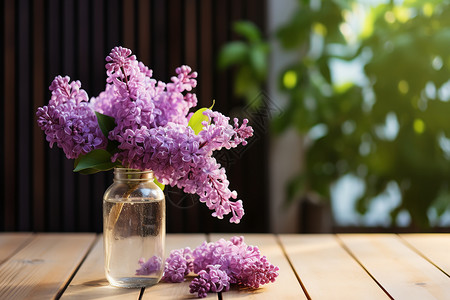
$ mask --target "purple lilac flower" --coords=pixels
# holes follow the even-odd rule
[[[274,282],[278,274],[279,268],[271,264],[270,263],[265,256],[257,258],[253,261],[247,262],[243,265],[241,273],[239,274],[237,283],[245,286],[253,288],[257,288],[261,285],[266,284],[270,282]]]
[[[150,275],[158,272],[161,268],[162,261],[161,257],[157,256],[151,256],[146,262],[144,258],[141,258],[138,262],[141,267],[137,270],[136,271],[136,275]]]
[[[47,106],[38,108],[37,114],[37,122],[41,129],[45,132],[47,141],[49,142],[51,147],[56,143],[58,147],[62,148],[68,159],[76,158],[81,154],[86,154],[95,149],[104,148],[106,145],[106,140],[98,126],[96,117],[94,112],[87,101],[88,97],[85,91],[80,88],[82,84],[78,81],[74,81],[70,82],[70,77],[65,77],[57,76],[51,84],[52,97]]]
[[[132,55],[132,51],[129,49],[121,47],[114,47],[111,52],[106,58],[107,64],[106,63],[107,74],[110,81],[114,78],[118,78],[121,80],[127,80],[125,76],[130,76],[134,75],[135,65],[137,65],[136,56]]]
[[[215,292],[228,291],[230,286],[230,279],[226,272],[222,271],[220,265],[209,265],[203,270],[198,273],[198,277],[193,280],[189,285],[190,289],[190,293],[197,293],[199,298],[203,298],[207,296],[207,292],[210,291]]]
[[[187,126],[187,118],[190,108],[197,106],[197,99],[195,93],[189,93],[183,94],[183,92],[191,90],[196,87],[197,83],[195,79],[197,77],[197,73],[192,71],[190,67],[186,66],[182,66],[176,69],[177,76],[171,78],[172,82],[165,85],[162,83],[157,83],[160,89],[160,93],[157,93],[154,98],[155,108],[163,113],[155,117],[155,126],[164,126],[168,123],[171,122]]]
[[[181,282],[185,280],[184,277],[193,271],[193,258],[191,249],[187,246],[186,248],[172,251],[169,256],[166,260],[164,274],[161,280],[168,282]]]
[[[271,264],[266,257],[261,255],[260,250],[255,246],[250,246],[245,243],[243,237],[234,236],[228,241],[221,239],[219,241],[209,243],[205,242],[189,253],[189,262],[193,262],[193,271],[199,275],[190,283],[190,293],[197,293],[198,297],[206,297],[208,292],[228,291],[230,284],[236,284],[251,288],[257,288],[260,286],[274,281],[278,275],[279,268]],[[182,281],[180,277],[182,273],[187,274],[185,265],[184,250],[182,249],[171,252],[175,254],[166,261],[164,279],[169,282],[178,282]],[[175,275],[174,280],[171,275]]]
[[[208,295],[206,294],[211,291],[211,284],[208,279],[207,279],[200,277],[193,279],[189,286],[190,288],[190,293],[197,293],[198,297],[200,298],[204,298]]]

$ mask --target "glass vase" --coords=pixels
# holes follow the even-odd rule
[[[165,226],[165,200],[163,192],[154,182],[153,172],[124,168],[114,168],[114,183],[104,192],[103,205],[103,213],[105,264],[106,277],[110,284],[117,287],[136,288],[151,286],[158,283],[163,274],[164,266]]]

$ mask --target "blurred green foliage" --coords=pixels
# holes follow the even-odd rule
[[[374,197],[383,193],[389,183],[395,182],[399,188],[402,199],[401,204],[392,211],[392,221],[402,210],[410,213],[413,225],[424,227],[431,225],[428,213],[432,208],[439,216],[450,208],[450,102],[450,12],[449,1],[405,1],[401,4],[388,3],[370,7],[354,1],[337,1],[301,0],[292,16],[276,33],[276,38],[285,51],[298,53],[298,58],[290,63],[279,76],[279,89],[290,98],[283,117],[273,120],[273,129],[279,133],[294,126],[304,138],[306,147],[305,168],[289,183],[288,193],[291,200],[312,192],[326,199],[330,199],[330,186],[347,173],[360,177],[365,186],[364,192],[357,204],[357,210],[364,214]],[[332,70],[334,62],[355,62],[361,66],[361,80],[342,81]],[[237,76],[237,87],[242,84]],[[239,64],[245,60],[233,60]],[[247,61],[240,66],[246,67]],[[258,35],[257,42],[262,43]]]
[[[227,44],[221,49],[218,59],[218,65],[219,69],[224,69],[235,65],[237,69],[235,76],[234,85],[234,95],[245,98],[248,104],[256,106],[260,104],[261,100],[260,94],[261,88],[266,79],[268,70],[268,60],[269,46],[267,42],[263,40],[261,32],[252,22],[246,21],[238,21],[233,24],[233,31],[245,39],[242,41],[234,41]]]

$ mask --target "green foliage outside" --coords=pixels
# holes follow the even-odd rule
[[[289,64],[279,76],[279,89],[289,96],[289,104],[282,118],[273,121],[273,130],[279,133],[292,126],[305,138],[306,146],[305,169],[289,183],[288,193],[291,200],[310,193],[317,193],[324,199],[330,199],[330,186],[345,174],[351,174],[361,179],[365,186],[365,191],[357,203],[357,210],[364,214],[371,200],[385,191],[388,184],[395,182],[401,192],[402,202],[391,214],[394,224],[399,211],[409,211],[414,226],[426,227],[432,225],[428,215],[432,209],[439,216],[449,209],[450,201],[450,12],[450,1],[404,1],[400,6],[392,2],[374,7],[364,6],[355,1],[299,1],[297,10],[284,26],[278,29],[275,37],[285,51],[298,53],[298,59]],[[363,80],[343,82],[333,76],[332,63],[357,61],[363,64]],[[245,81],[238,80],[237,85],[245,86]],[[359,17],[360,23],[355,22]]]
[[[234,41],[229,43],[222,48],[218,58],[218,65],[219,69],[224,69],[233,65],[237,66],[234,84],[234,94],[239,97],[245,98],[250,105],[258,106],[261,101],[259,94],[261,87],[264,83],[267,77],[268,67],[268,59],[269,47],[268,43],[263,40],[261,32],[253,23],[246,21],[241,21],[233,23],[233,30],[245,40],[243,41]]]

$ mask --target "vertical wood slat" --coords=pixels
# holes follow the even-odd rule
[[[184,46],[183,44],[185,54],[182,63],[190,66],[193,70],[197,70],[197,44],[198,46],[197,39],[198,26],[197,19],[197,1],[184,0],[185,5],[184,14],[184,23],[181,28],[184,28]]]
[[[199,51],[201,60],[199,61],[200,71],[199,80],[206,81],[202,78],[211,78],[213,75],[212,39],[212,1],[206,0],[200,0],[200,35],[200,44]],[[213,98],[212,83],[210,84],[199,84],[199,87],[197,89],[199,92],[199,106],[205,107],[209,107],[207,103],[210,103]]]
[[[153,1],[152,4],[152,33],[151,31],[152,36],[151,43],[156,46],[153,48],[151,60],[151,67],[153,70],[154,77],[160,79],[158,80],[163,80],[168,77],[167,75],[169,71],[167,63],[168,58],[167,51],[168,30],[167,21],[167,7],[165,1]]]
[[[26,0],[20,0],[16,2],[17,12],[17,27],[20,34],[17,40],[17,58],[16,56],[17,65],[16,82],[17,98],[9,100],[17,103],[15,110],[17,134],[15,137],[17,144],[16,152],[18,156],[15,167],[17,170],[16,181],[18,201],[17,215],[18,217],[18,230],[31,230],[31,178],[29,175],[31,172],[31,155],[30,151],[31,147],[31,123],[32,117],[31,86],[31,77],[29,68],[31,61],[31,42],[31,27],[30,20],[31,10],[30,3]]]
[[[46,209],[48,213],[48,217],[46,226],[46,230],[51,231],[58,231],[62,230],[61,224],[62,190],[62,165],[61,163],[63,154],[54,146],[51,150],[47,147],[46,151],[47,155],[46,160]],[[62,33],[61,28],[60,12],[61,10],[60,6],[61,2],[56,0],[48,0],[46,7],[49,15],[54,16],[51,18],[46,18],[46,36],[45,40],[47,47],[45,60],[46,68],[46,87],[50,85],[55,76],[61,73],[61,37]],[[48,102],[50,93],[47,93],[47,100]]]
[[[108,12],[103,16],[105,16],[106,24],[105,31],[106,29],[106,48],[108,51],[114,47],[120,45],[123,40],[121,39],[123,27],[122,26],[122,18],[121,14],[122,8],[120,4],[119,0],[110,0],[104,2],[105,10]]]
[[[77,22],[79,25],[77,40],[78,49],[77,66],[77,74],[79,74],[79,79],[82,83],[82,88],[86,90],[91,97],[96,95],[92,94],[93,90],[92,84],[91,63],[91,54],[93,48],[91,34],[92,23],[90,18],[91,6],[91,1],[87,0],[78,0],[78,18]],[[90,185],[90,180],[88,176],[78,176],[76,188],[77,190],[77,205],[75,209],[77,218],[76,219],[76,230],[79,231],[86,232],[91,230],[91,222],[90,222],[92,210],[91,205],[91,201],[89,193]],[[95,18],[101,18],[97,14]],[[96,4],[99,1],[95,1]]]
[[[137,51],[140,62],[141,61],[148,66],[150,65],[151,49],[151,43],[150,39],[151,33],[151,23],[150,21],[152,17],[151,15],[152,11],[151,8],[151,4],[149,0],[139,0],[138,5],[138,13],[139,27],[137,28],[138,32],[138,47]]]
[[[91,48],[89,48],[89,69],[92,76],[90,76],[91,81],[90,88],[92,96],[97,96],[105,87],[105,82],[106,78],[104,66],[104,61],[106,53],[106,30],[105,26],[107,26],[106,21],[106,14],[104,13],[106,9],[104,1],[100,0],[95,1],[90,1],[90,10],[92,10],[89,16],[92,27],[89,29],[91,34],[90,37]]]
[[[0,79],[0,134],[4,136],[4,132],[5,108],[4,104],[5,102],[5,81]],[[0,230],[2,230],[5,224],[4,219],[4,210],[5,200],[4,196],[5,188],[5,183],[3,179],[0,183],[0,190],[2,191],[0,195],[0,209],[4,209],[0,214]],[[4,177],[3,169],[5,171],[5,142],[4,138],[0,138],[0,176]],[[2,2],[1,6],[3,13],[0,13],[3,21],[0,24],[0,40],[6,41],[5,16],[5,2]],[[0,78],[5,78],[7,74],[6,75],[5,60],[5,47],[0,47],[0,68],[1,72]]]
[[[182,0],[169,0],[168,3],[169,10],[168,11],[168,17],[166,25],[168,28],[168,68],[169,76],[165,79],[168,80],[175,72],[175,68],[181,65],[181,51],[178,50],[183,48],[182,47],[183,34],[182,29]]]
[[[247,0],[245,3],[246,18],[251,21],[258,25],[258,27],[262,29],[264,32],[265,26],[265,1],[253,0]]]
[[[232,0],[229,2],[230,8],[230,20],[231,26],[230,24],[231,38],[234,40],[242,38],[242,37],[235,33],[232,29],[232,24],[237,21],[241,21],[241,20],[245,19],[243,13],[243,5],[245,5],[245,2],[238,0]]]
[[[33,120],[33,170],[32,174],[33,178],[33,231],[45,231],[45,218],[46,214],[45,207],[45,159],[44,144],[45,140],[44,135],[38,126],[36,126],[36,118],[34,115]],[[33,2],[33,105],[33,114],[40,107],[46,104],[44,100],[45,94],[44,69],[45,71],[44,60],[44,53],[45,49],[44,44],[44,14],[44,0],[37,0]]]
[[[75,62],[76,55],[75,54],[76,47],[75,20],[76,15],[75,8],[75,0],[67,0],[62,2],[62,24],[63,28],[62,41],[62,73],[68,75],[73,80],[77,80]],[[65,231],[74,231],[75,227],[75,212],[76,214],[75,205],[75,174],[72,172],[73,168],[73,161],[68,159],[63,159],[63,173],[62,206],[62,214],[64,217],[62,220],[62,229]]]
[[[135,30],[134,24],[135,24],[134,20],[136,16],[134,15],[134,11],[135,1],[133,0],[122,1],[122,17],[124,21],[123,24],[123,46],[130,49],[135,49]]]
[[[13,1],[4,1],[5,30],[4,57],[5,70],[4,83],[4,105],[3,109],[4,113],[4,130],[3,134],[4,138],[4,157],[1,158],[4,162],[3,179],[4,177],[4,188],[2,196],[5,202],[2,213],[4,218],[4,226],[5,230],[15,230],[16,218],[15,216],[16,212],[15,205],[17,197],[15,188],[16,184],[15,180],[16,174],[15,140],[16,136],[15,121],[15,88],[16,68],[15,63],[16,59],[15,48],[16,35],[15,24],[15,6]]]
[[[228,16],[229,12],[228,10],[228,6],[226,1],[216,1],[214,9],[214,21],[213,26],[214,30],[213,45],[213,49],[214,53],[218,53],[223,45],[227,42],[228,34],[231,31]],[[228,92],[228,88],[229,84],[228,79],[230,71],[224,71],[217,74],[217,80],[214,86],[215,90],[214,98],[216,99],[217,103],[217,110],[227,112],[229,111],[227,97],[231,96]],[[214,71],[217,69],[216,58],[217,57],[213,57],[212,67]]]
[[[5,83],[3,79],[6,75],[5,66],[5,47],[0,45],[0,71],[1,69],[0,77],[3,80],[0,80],[0,134],[4,135],[4,118],[5,88]],[[0,176],[4,177],[3,171],[4,169],[4,148],[5,140],[2,138],[0,138]],[[6,31],[5,28],[5,18],[4,13],[0,13],[2,20],[0,23],[0,39],[4,44]],[[0,183],[0,190],[2,191],[0,197],[0,209],[3,209],[5,204],[4,195],[5,188],[3,179]],[[0,214],[0,230],[2,230],[4,225],[4,214],[2,211]],[[0,6],[3,12],[5,11],[5,3],[4,0]]]

